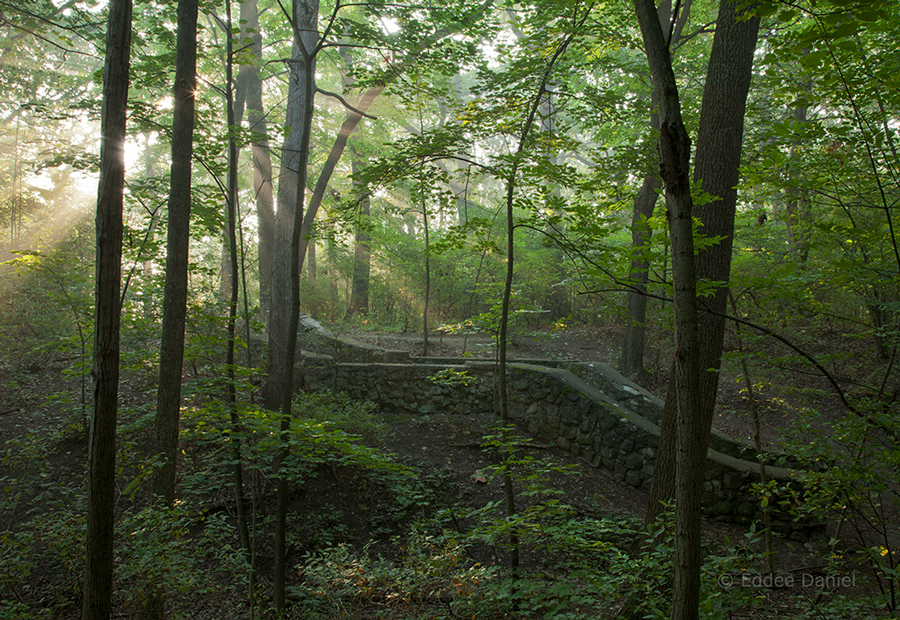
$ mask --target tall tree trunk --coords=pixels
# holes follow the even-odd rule
[[[281,362],[284,345],[272,332],[281,333],[286,322],[286,310],[289,285],[286,271],[291,268],[283,254],[287,252],[287,233],[294,215],[297,177],[296,166],[298,132],[291,132],[282,149],[282,163],[278,193],[278,210],[276,214],[272,274],[272,307],[270,311],[270,323],[275,320],[276,326],[269,328],[269,366],[264,401],[266,407],[276,409],[280,391]],[[348,138],[356,129],[365,112],[383,90],[383,85],[368,90],[347,117],[341,127],[316,183],[307,209],[302,221],[299,255],[305,258],[308,242],[308,238],[332,174],[346,147]],[[292,76],[289,88],[286,125],[296,128],[300,126],[299,80],[293,74],[298,63],[292,62]],[[436,32],[420,45],[423,49],[457,32],[457,28],[448,28]],[[467,21],[480,18],[494,4],[493,0],[487,0],[473,9]],[[299,51],[295,40],[292,56],[294,60],[298,59]],[[306,170],[301,170],[302,184],[306,181]],[[303,258],[298,265],[302,269]]]
[[[309,132],[315,92],[314,59],[306,58],[315,51],[318,13],[318,0],[295,0],[293,4],[293,17],[295,32],[289,69],[288,99],[285,124],[291,128],[282,146],[282,164],[279,183],[272,271],[272,289],[269,324],[269,367],[264,399],[265,407],[276,411],[281,408],[288,346],[288,339],[293,340],[297,334],[289,332],[289,324],[292,308],[292,274],[295,267],[301,267],[307,248],[301,233],[299,256],[292,259],[293,224],[296,217],[302,218],[307,174]]]
[[[429,217],[425,195],[423,190],[422,205],[423,227],[425,244],[424,255],[425,280],[424,285],[424,304],[422,317],[423,335],[423,356],[427,357],[429,353],[429,314],[431,279],[430,252]]]
[[[310,240],[307,245],[306,257],[307,277],[310,284],[314,285],[317,278],[317,254],[315,240]]]
[[[100,176],[96,216],[95,319],[93,372],[94,384],[94,409],[90,427],[87,488],[88,506],[86,540],[86,557],[82,614],[83,620],[109,620],[112,608],[112,592],[115,509],[115,448],[119,369],[119,342],[121,269],[125,164],[126,115],[129,80],[132,4],[130,0],[111,0],[109,4],[101,118]]]
[[[281,354],[279,407],[281,412],[279,470],[289,454],[289,434],[292,415],[292,402],[294,387],[294,370],[299,318],[299,277],[304,247],[302,243],[304,216],[305,190],[312,120],[314,109],[316,55],[320,44],[318,40],[318,0],[295,0],[293,7],[292,26],[294,35],[295,61],[291,63],[291,90],[295,91],[294,101],[289,101],[289,107],[297,105],[296,115],[300,122],[292,125],[293,133],[298,133],[295,184],[296,194],[292,206],[291,236],[286,258],[283,250],[276,246],[275,274],[287,268],[289,276],[287,284],[290,293],[286,304],[282,304],[283,294],[276,288],[273,276],[273,318],[278,307],[284,331],[279,334],[281,348],[274,350],[270,347],[270,356]],[[284,613],[286,592],[287,547],[286,541],[289,482],[280,471],[277,478],[274,573],[273,580],[275,611],[280,615]],[[275,327],[273,323],[270,327],[270,344]],[[279,209],[278,218],[287,216]]]
[[[226,302],[229,298],[232,285],[231,278],[232,278],[228,240],[224,238],[221,248],[219,271],[219,298]]]
[[[181,396],[188,273],[189,228],[191,208],[191,170],[196,80],[196,64],[198,0],[179,0],[177,11],[176,68],[174,91],[172,151],[168,205],[167,247],[162,326],[160,344],[160,363],[155,424],[155,451],[162,461],[152,474],[152,493],[154,500],[168,507],[174,503]],[[162,619],[165,615],[165,592],[159,583],[148,585],[146,606],[142,613],[144,618]]]
[[[164,458],[152,476],[152,493],[169,506],[174,502],[179,419],[180,415],[188,270],[189,227],[191,208],[191,170],[196,80],[196,60],[198,0],[179,0],[177,12],[176,73],[174,91],[172,150],[168,212],[167,247],[162,329],[160,348],[160,367],[155,428],[156,432],[155,451]]]
[[[311,195],[309,205],[303,218],[301,236],[300,256],[305,256],[309,234],[312,230],[313,223],[323,200],[332,174],[346,147],[348,139],[356,130],[362,118],[373,102],[384,90],[384,86],[377,86],[366,91],[354,107],[356,109],[349,111],[331,149]],[[424,50],[435,43],[458,32],[457,26],[437,31],[430,37],[421,42],[420,49]],[[493,0],[486,0],[481,4],[472,8],[469,15],[458,23],[462,24],[478,19],[495,5]],[[279,205],[281,205],[282,190],[279,186]],[[283,176],[285,168],[283,163]]]
[[[692,620],[699,617],[699,605],[701,556],[701,500],[706,451],[700,419],[696,416],[700,394],[699,338],[697,320],[696,278],[693,239],[693,209],[690,184],[690,141],[682,120],[679,96],[668,48],[652,0],[634,0],[659,105],[660,128],[659,143],[660,169],[664,187],[671,238],[676,326],[676,345],[674,383],[677,403],[677,467],[675,569],[671,618],[678,620]]]
[[[705,249],[697,255],[697,276],[706,281],[727,283],[730,278],[733,241],[746,103],[752,77],[753,61],[757,43],[759,19],[738,14],[739,1],[721,0],[702,103],[693,177],[694,183],[718,199],[699,206],[694,213],[701,223],[700,234],[707,238],[722,238],[720,242]],[[723,346],[729,289],[726,284],[718,288],[711,300],[707,297],[701,309],[702,356],[703,380],[703,419],[705,428],[710,427],[716,399]]]
[[[358,182],[354,181],[357,196],[360,201],[359,214],[356,229],[350,303],[346,316],[367,315],[369,306],[369,286],[371,267],[371,261],[370,238],[368,232],[370,209],[370,199],[368,194]],[[354,176],[360,172],[362,167],[360,155],[357,150],[351,147],[351,171]]]
[[[145,291],[143,301],[142,307],[145,319],[152,320],[156,311],[156,296],[152,289]],[[160,212],[161,208],[159,206],[149,213],[150,221],[147,226],[146,241],[152,243],[156,235],[156,230],[161,218]],[[151,155],[151,149],[144,148],[144,174],[147,179],[156,175],[155,164],[158,158],[156,155]],[[148,282],[152,280],[154,273],[154,257],[148,253],[143,262],[142,275]]]
[[[21,234],[22,175],[20,175],[20,169],[21,165],[20,158],[20,135],[21,115],[16,120],[15,147],[11,190],[12,194],[10,205],[10,250],[14,248]],[[24,142],[24,134],[21,139]]]
[[[632,229],[632,250],[636,253],[631,262],[629,272],[630,289],[626,294],[626,321],[620,365],[623,374],[641,381],[648,375],[643,363],[646,334],[647,287],[649,277],[649,263],[644,254],[649,248],[653,234],[648,222],[653,214],[661,185],[658,171],[653,171],[646,175],[633,206]],[[664,36],[671,35],[666,44],[671,50],[678,46],[681,33],[689,18],[692,1],[688,0],[684,2],[678,15],[673,16],[670,0],[659,3],[657,13]],[[653,90],[650,103],[651,109],[650,126],[655,133],[659,130],[659,118],[656,110],[658,106],[657,95]]]
[[[239,277],[237,232],[238,212],[238,148],[234,137],[238,122],[235,113],[233,79],[233,45],[231,0],[226,0],[226,65],[225,96],[226,116],[229,128],[228,151],[226,238],[229,260],[229,283],[226,364],[227,379],[226,398],[230,416],[235,502],[239,536],[248,562],[252,556],[243,485],[243,461],[241,443],[242,426],[237,412],[235,360],[237,311],[239,296]],[[253,591],[254,572],[250,567],[251,595]]]
[[[757,18],[737,19],[735,3],[722,0],[704,90],[696,153],[694,176],[695,184],[702,180],[702,188],[717,199],[696,209],[694,215],[702,222],[701,233],[706,237],[718,237],[722,241],[698,253],[697,260],[697,278],[713,282],[728,282],[730,270],[745,105],[750,83],[759,22]],[[700,310],[701,390],[698,415],[707,442],[715,405],[724,336],[728,291],[727,286],[720,286],[714,295],[705,298]],[[660,513],[661,503],[672,498],[676,479],[674,463],[676,450],[674,428],[676,398],[671,397],[676,383],[671,381],[661,424],[660,442],[655,459],[653,481],[646,519],[651,522]]]
[[[620,366],[623,374],[641,381],[647,373],[643,363],[644,354],[647,299],[647,289],[649,262],[643,254],[649,248],[652,232],[648,220],[653,214],[661,185],[659,174],[654,172],[645,176],[641,189],[635,199],[632,220],[632,248],[636,253],[632,259],[629,271],[629,281],[631,288],[626,295],[626,310],[627,314]]]
[[[507,240],[506,271],[502,297],[498,339],[498,368],[497,373],[498,407],[504,442],[507,450],[504,456],[507,465],[504,469],[504,489],[507,517],[511,519],[516,513],[515,499],[511,475],[509,469],[514,453],[508,429],[509,419],[509,406],[507,380],[507,350],[508,328],[515,260],[515,250],[514,237],[515,230],[514,211],[514,202],[519,169],[523,162],[526,144],[545,94],[545,90],[557,62],[565,53],[572,40],[589,16],[591,8],[588,7],[580,18],[574,20],[573,31],[565,37],[547,63],[538,90],[529,108],[520,133],[516,150],[512,156],[510,169],[505,181],[506,188],[505,207]],[[519,575],[519,539],[516,529],[511,527],[509,538],[511,553],[511,572],[514,579]]]
[[[275,242],[275,204],[272,177],[272,165],[268,137],[267,123],[262,100],[262,80],[256,63],[242,65],[238,73],[235,96],[235,122],[239,125],[242,121],[245,108],[249,130],[256,135],[251,145],[253,168],[253,180],[258,226],[258,272],[260,287],[260,317],[266,325],[270,308],[273,246]],[[240,7],[240,18],[242,25],[242,38],[250,38],[250,51],[256,60],[262,58],[262,38],[260,34],[258,0],[243,0]]]
[[[788,199],[785,204],[785,221],[788,237],[788,244],[790,253],[793,259],[801,265],[805,265],[808,258],[812,236],[812,206],[809,199],[808,191],[800,186],[801,181],[791,186],[788,191]],[[807,106],[799,105],[794,110],[794,119],[801,127],[807,123]],[[800,139],[796,137],[791,148],[792,157],[798,157],[797,152],[801,146]],[[809,90],[809,82],[804,82],[805,90]]]

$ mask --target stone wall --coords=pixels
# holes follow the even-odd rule
[[[659,437],[660,401],[604,364],[543,363],[539,364],[510,363],[508,373],[511,419],[527,432],[609,471],[620,481],[637,488],[649,489]],[[468,360],[416,360],[424,363],[337,362],[327,357],[306,357],[305,378],[313,389],[327,388],[347,392],[355,398],[372,400],[385,410],[416,414],[445,413],[463,414],[488,411],[493,407],[496,365],[491,362]],[[759,465],[755,460],[755,450],[716,433],[711,445],[705,481],[704,504],[708,514],[730,520],[744,522],[759,518],[759,502],[751,487],[759,478]],[[434,380],[435,375],[446,367],[474,378],[469,385],[454,385]],[[777,514],[774,527],[783,534],[797,528],[788,514]],[[766,472],[770,478],[785,482],[795,477],[791,470],[769,466]],[[339,348],[347,355],[346,343]]]

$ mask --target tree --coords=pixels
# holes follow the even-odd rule
[[[620,364],[620,371],[627,376],[642,379],[648,374],[643,364],[647,299],[647,288],[650,264],[645,255],[649,248],[652,235],[649,220],[653,214],[662,182],[657,171],[651,171],[646,174],[634,201],[631,229],[632,233],[632,251],[636,254],[631,260],[629,271],[629,282],[631,287],[626,294],[626,320]],[[673,50],[678,47],[680,37],[690,15],[691,0],[681,8],[679,13],[673,16],[670,2],[661,2],[657,11],[661,25],[667,35],[667,45]],[[659,130],[658,105],[655,89],[651,96],[651,109],[650,126],[655,133]]]
[[[253,135],[251,147],[253,167],[253,184],[259,231],[258,251],[259,303],[261,320],[266,323],[270,305],[273,247],[275,236],[275,204],[273,187],[271,155],[269,146],[268,125],[263,103],[263,83],[259,68],[262,57],[262,37],[260,30],[258,2],[254,0],[246,0],[240,3],[240,13],[242,40],[249,38],[250,46],[247,51],[250,56],[241,64],[235,86],[235,122],[239,126],[246,110],[248,128]]]
[[[298,121],[292,127],[297,134],[296,173],[294,189],[296,193],[291,204],[279,202],[278,221],[291,231],[289,246],[282,248],[276,246],[273,277],[272,320],[270,324],[270,358],[280,357],[280,381],[276,386],[281,389],[277,403],[281,412],[280,439],[282,446],[279,460],[282,464],[289,454],[289,438],[294,388],[294,372],[299,316],[299,281],[307,170],[312,122],[314,111],[316,57],[324,40],[318,39],[318,0],[295,0],[290,21],[293,32],[293,44],[295,52],[292,56],[290,92],[295,96],[288,103],[289,117]],[[277,496],[275,542],[274,598],[276,613],[283,613],[285,607],[286,581],[288,479],[279,471],[277,483]],[[273,350],[272,342],[283,345]],[[273,331],[282,330],[273,340]],[[275,323],[276,309],[280,320]],[[284,270],[289,277],[285,283]],[[274,274],[282,274],[277,280]]]
[[[366,315],[369,309],[369,289],[371,266],[371,254],[369,228],[371,198],[359,183],[354,183],[354,187],[360,188],[357,192],[360,204],[356,225],[351,287],[351,296],[347,316]],[[359,174],[362,168],[362,159],[357,149],[351,147],[351,164],[353,175]]]
[[[784,105],[770,115],[769,131],[756,138],[759,160],[753,170],[752,183],[776,194],[773,212],[784,224],[790,259],[800,267],[795,277],[804,279],[799,289],[807,294],[819,288],[853,303],[832,306],[842,316],[856,315],[856,308],[863,307],[867,314],[858,318],[869,323],[878,350],[884,360],[890,359],[897,326],[895,310],[900,290],[892,280],[898,264],[891,192],[896,185],[897,147],[889,119],[896,115],[894,31],[886,25],[894,22],[894,6],[880,1],[850,4],[800,5],[784,9],[764,3],[760,11],[776,14],[786,33],[774,40],[772,52],[765,57],[768,67],[762,74],[773,100]],[[807,295],[808,303],[821,297]],[[833,266],[828,269],[819,260]]]
[[[626,320],[620,364],[620,370],[624,375],[641,381],[647,374],[643,361],[644,355],[648,272],[651,264],[643,254],[649,247],[652,234],[649,222],[655,208],[661,183],[658,173],[647,173],[641,187],[634,200],[632,223],[632,249],[640,254],[631,259],[629,278],[629,283],[632,288],[626,292]]]
[[[701,555],[700,550],[700,504],[706,452],[699,420],[696,414],[700,393],[699,337],[697,327],[697,285],[694,261],[693,226],[693,204],[689,179],[690,165],[690,140],[681,117],[680,100],[668,48],[651,1],[634,0],[659,104],[659,157],[670,229],[676,322],[676,345],[674,383],[677,400],[677,421],[676,556],[671,619],[678,620],[698,618],[699,607]]]
[[[185,325],[187,302],[189,231],[191,208],[191,183],[196,75],[198,0],[179,0],[177,13],[176,74],[173,94],[174,98],[172,140],[172,157],[168,206],[167,244],[162,329],[160,345],[160,372],[157,390],[156,433],[156,451],[163,459],[153,476],[153,494],[166,505],[171,505],[174,500],[184,344]]]
[[[94,363],[94,406],[89,439],[88,506],[84,592],[82,616],[85,620],[107,620],[111,616],[116,484],[116,427],[119,374],[120,287],[123,227],[122,219],[125,178],[125,159],[124,154],[129,78],[132,7],[131,0],[111,0],[108,19],[101,119],[100,181],[98,191],[96,226],[96,257]]]
[[[711,283],[712,289],[705,292],[700,310],[701,392],[697,414],[701,420],[702,442],[707,443],[718,389],[718,369],[721,363],[727,305],[727,283],[730,271],[745,105],[750,83],[759,22],[757,17],[741,18],[735,2],[720,2],[719,16],[704,91],[693,178],[695,185],[700,187],[710,200],[698,205],[694,215],[702,223],[700,231],[706,239],[714,240],[698,251],[696,273],[698,280]],[[676,382],[671,382],[661,425],[660,444],[655,460],[654,475],[646,521],[651,523],[659,513],[663,502],[671,497],[675,487],[676,419]]]
[[[294,355],[287,350],[297,334],[290,332],[289,325],[293,307],[292,294],[292,275],[295,263],[299,266],[301,259],[293,260],[293,222],[297,218],[303,219],[306,193],[308,150],[316,90],[315,75],[315,59],[318,43],[318,3],[314,0],[307,2],[295,0],[292,5],[292,14],[289,18],[293,31],[293,40],[289,71],[288,97],[285,124],[290,130],[282,146],[281,170],[278,190],[274,248],[271,279],[271,302],[268,326],[269,343],[268,347],[269,365],[264,401],[268,409],[279,410],[284,392],[283,378],[294,371],[286,366],[286,359]],[[305,246],[298,256],[304,256]]]
[[[239,536],[250,568],[250,605],[254,604],[252,599],[255,586],[255,568],[252,564],[252,551],[244,497],[243,460],[240,437],[242,429],[237,409],[235,358],[237,315],[241,274],[239,270],[238,233],[238,151],[236,137],[239,122],[235,110],[233,73],[234,61],[232,13],[231,0],[226,0],[226,20],[224,25],[226,30],[225,73],[225,107],[228,126],[226,200],[226,211],[225,234],[229,260],[230,286],[228,297],[228,311],[226,357],[226,401],[229,411],[232,433],[233,469],[235,500]]]
[[[505,456],[508,462],[512,460],[513,450],[507,428],[509,421],[509,409],[507,379],[507,343],[513,281],[516,254],[515,245],[516,224],[514,210],[519,172],[525,161],[526,148],[530,144],[536,118],[559,60],[563,57],[573,40],[579,35],[591,12],[592,4],[582,8],[576,5],[572,11],[571,30],[566,31],[539,73],[538,90],[528,102],[526,113],[516,144],[516,150],[510,155],[508,168],[504,171],[506,236],[506,266],[504,283],[502,292],[498,339],[497,391],[499,416],[508,450]],[[507,515],[511,519],[516,513],[516,508],[511,473],[504,468],[504,490]],[[510,533],[511,565],[513,577],[518,577],[519,565],[518,534],[513,528]]]
[[[191,202],[191,185],[196,74],[198,0],[179,0],[177,12],[176,71],[173,92],[173,113],[164,298],[162,328],[160,342],[160,363],[155,424],[155,450],[161,461],[152,476],[152,495],[164,507],[171,507],[175,499],[176,472],[181,403],[181,390],[186,322]],[[150,588],[144,617],[162,619],[165,615],[165,594],[157,584],[148,584]]]
[[[702,277],[720,283],[729,279],[737,179],[743,132],[744,107],[749,87],[759,21],[755,16],[740,22],[734,3],[722,0],[703,98],[694,178],[714,197],[704,210],[697,209],[704,233],[720,242],[700,252],[694,267],[693,212],[689,175],[690,143],[680,117],[680,104],[667,46],[649,2],[635,1],[660,107],[660,158],[671,229],[676,328],[675,378],[670,384],[655,463],[650,512],[658,511],[661,497],[676,496],[676,551],[672,619],[690,619],[699,617],[700,567],[700,509],[708,443],[718,382],[717,369],[721,360],[727,288],[720,286],[706,306],[698,333],[697,279]]]

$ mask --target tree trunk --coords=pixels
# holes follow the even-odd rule
[[[292,222],[288,214],[294,215],[296,202],[296,164],[292,164],[287,160],[296,154],[298,147],[295,140],[286,140],[282,150],[282,170],[278,193],[278,212],[276,218],[276,235],[272,271],[272,291],[269,326],[269,370],[264,396],[264,404],[268,409],[277,410],[280,402],[283,352],[285,347],[279,339],[287,320],[289,281],[283,270],[290,269],[288,253],[290,253],[287,232],[291,230]],[[363,115],[358,112],[351,111],[347,116],[331,149],[318,179],[305,214],[301,213],[302,225],[300,240],[298,267],[301,271],[307,251],[308,237],[332,174],[346,147],[348,138],[356,129]],[[287,118],[293,128],[299,121],[296,106],[300,106],[300,93],[291,93],[289,88]],[[361,113],[367,110],[376,97],[383,91],[383,86],[368,90],[356,107]],[[305,187],[307,170],[301,170]],[[315,84],[309,96],[311,100],[314,95]],[[295,44],[294,54],[299,54]],[[290,84],[296,84],[292,76]],[[299,83],[293,87],[299,89]],[[291,198],[291,191],[295,192]]]
[[[258,67],[254,64],[241,66],[236,83],[235,106],[236,124],[241,124],[245,106],[249,130],[256,136],[251,146],[254,173],[253,184],[256,200],[258,227],[258,270],[260,286],[260,319],[267,324],[271,293],[272,261],[275,232],[275,205],[272,178],[272,165],[268,137],[267,122],[262,103],[262,82]],[[242,25],[242,38],[250,38],[250,52],[259,60],[262,56],[262,41],[259,24],[258,0],[243,0],[240,7],[240,17]]]
[[[378,86],[367,90],[355,106],[355,110],[348,111],[347,116],[341,127],[317,181],[302,223],[300,255],[304,256],[308,242],[308,237],[319,209],[332,174],[346,147],[348,139],[356,130],[365,112],[370,108],[373,102],[384,90],[384,86]],[[421,42],[420,49],[424,50],[435,43],[458,32],[457,26],[435,32],[432,36]],[[493,0],[488,0],[473,8],[470,15],[459,24],[467,23],[479,18],[495,5]],[[279,188],[279,206],[281,203],[281,188]],[[302,269],[302,260],[300,265]]]
[[[744,111],[750,83],[759,22],[757,18],[737,20],[734,3],[722,0],[708,70],[702,105],[694,174],[695,184],[702,180],[702,188],[718,199],[697,208],[694,214],[702,223],[701,233],[706,237],[720,237],[720,242],[700,252],[697,257],[697,277],[706,281],[725,282],[729,279],[743,128]],[[713,296],[706,297],[700,309],[701,359],[700,408],[697,412],[707,440],[715,405],[724,336],[728,291],[727,286],[720,286]],[[646,520],[650,523],[660,513],[661,503],[672,498],[676,480],[674,464],[676,441],[671,433],[675,399],[667,395]],[[675,387],[675,382],[670,382],[670,393]]]
[[[648,375],[643,363],[646,334],[647,284],[649,277],[649,262],[643,254],[650,248],[652,232],[647,221],[653,214],[661,184],[658,172],[654,171],[646,175],[633,206],[632,229],[632,249],[635,253],[629,269],[630,288],[626,295],[626,323],[620,363],[622,374],[642,382]],[[677,47],[681,33],[688,20],[692,4],[691,0],[684,2],[678,15],[672,16],[671,1],[660,2],[656,13],[670,49]],[[656,112],[658,105],[655,90],[651,96],[651,107],[650,126],[655,133],[659,131],[659,118]]]
[[[180,414],[188,270],[189,226],[191,207],[191,170],[196,80],[196,57],[198,6],[198,0],[179,0],[173,118],[172,155],[169,196],[166,264],[162,327],[160,349],[160,369],[157,396],[155,452],[163,457],[161,465],[152,473],[152,494],[169,506],[174,501],[179,418]]]
[[[310,284],[314,285],[316,283],[317,275],[317,254],[315,240],[311,240],[307,245],[306,257],[307,277]]]
[[[82,615],[83,620],[107,620],[111,617],[115,511],[115,448],[119,369],[120,296],[125,162],[126,115],[129,78],[132,5],[131,0],[111,0],[109,6],[101,117],[101,151],[96,223],[95,323],[93,372],[94,384],[94,408],[90,431],[87,490],[88,506],[86,540],[86,557]]]
[[[18,241],[21,233],[22,174],[20,176],[20,143],[24,141],[25,135],[20,136],[21,115],[16,120],[15,146],[11,189],[12,195],[10,203],[10,241],[9,248],[13,249]]]
[[[789,251],[792,258],[801,265],[805,265],[808,258],[812,236],[813,223],[812,214],[812,206],[809,199],[808,191],[800,186],[801,181],[791,186],[788,191],[788,199],[785,205],[785,222],[787,231]],[[807,108],[804,104],[794,109],[794,117],[799,126],[807,124]],[[795,138],[791,148],[792,157],[798,157],[797,152],[801,146],[799,138]],[[807,81],[805,85],[808,91],[809,86]]]
[[[676,328],[675,372],[670,385],[674,384],[677,406],[677,456],[675,572],[671,618],[679,620],[692,620],[699,617],[700,570],[701,566],[700,511],[706,447],[697,413],[700,393],[699,337],[697,319],[696,279],[693,240],[693,209],[689,176],[690,141],[681,117],[680,102],[668,48],[652,0],[634,0],[659,104],[660,128],[659,147],[660,169],[664,186],[671,239]]]
[[[160,344],[160,363],[155,424],[155,452],[162,462],[152,473],[152,494],[154,501],[168,507],[174,503],[181,396],[188,273],[189,225],[191,209],[191,169],[196,81],[196,63],[198,0],[179,0],[177,11],[176,70],[174,90],[172,145],[172,158],[168,204],[167,244],[162,326]],[[147,598],[142,616],[147,619],[162,619],[165,615],[165,592],[159,583],[147,583]]]
[[[239,277],[237,232],[238,212],[238,150],[234,136],[238,123],[235,112],[233,80],[233,48],[231,0],[226,0],[226,69],[225,92],[226,116],[229,127],[227,188],[226,239],[229,261],[228,270],[229,276],[226,369],[227,374],[226,401],[229,409],[231,428],[232,464],[238,531],[248,564],[252,556],[243,485],[243,462],[241,442],[242,427],[237,409],[235,361],[237,311],[239,296]],[[252,564],[250,576],[252,595],[254,577]]]
[[[296,195],[292,205],[291,235],[286,258],[284,250],[276,247],[276,273],[287,268],[290,294],[286,304],[282,304],[283,297],[273,283],[273,318],[277,307],[284,322],[284,331],[276,335],[282,345],[281,349],[274,351],[270,348],[270,356],[282,354],[279,407],[281,412],[279,470],[289,454],[289,433],[292,416],[293,380],[299,318],[299,278],[304,247],[302,243],[306,177],[312,120],[314,109],[316,55],[318,51],[318,0],[295,0],[293,5],[294,59],[291,64],[291,90],[296,91],[293,105],[299,107],[296,112],[299,122],[292,125],[293,133],[298,133],[295,184]],[[284,613],[286,597],[287,546],[286,541],[289,482],[280,471],[277,476],[277,489],[274,572],[273,581],[275,612],[280,615]],[[274,323],[270,328],[270,343],[275,329]],[[280,210],[277,217],[281,218],[285,215]]]
[[[286,373],[285,365],[289,339],[294,340],[297,334],[289,332],[289,324],[292,308],[292,274],[295,268],[301,266],[307,248],[301,237],[298,257],[292,258],[293,224],[296,216],[303,219],[302,200],[305,196],[307,173],[308,148],[309,132],[315,92],[314,59],[308,60],[305,55],[312,54],[316,46],[318,7],[317,0],[306,2],[296,0],[293,4],[293,20],[297,26],[292,49],[292,58],[289,64],[289,79],[288,98],[285,124],[292,128],[282,146],[282,164],[279,183],[272,271],[272,289],[269,324],[269,366],[264,401],[265,407],[276,411],[280,409],[283,390],[282,380]]]
[[[282,370],[280,360],[285,346],[273,332],[283,332],[289,285],[287,273],[290,267],[284,254],[288,253],[287,232],[290,228],[295,208],[296,184],[297,132],[291,132],[282,147],[282,163],[278,193],[278,210],[275,220],[274,248],[272,272],[272,308],[269,316],[278,304],[282,307],[269,319],[276,321],[277,329],[269,328],[269,369],[264,398],[266,408],[277,409],[278,394],[282,391],[279,386]],[[349,137],[356,129],[364,113],[383,90],[383,85],[367,90],[355,107],[357,111],[348,112],[316,183],[306,212],[303,216],[299,255],[305,258],[309,234],[333,172],[344,151]],[[292,62],[291,79],[288,96],[288,105],[285,125],[297,128],[301,120],[298,115],[300,110],[299,78],[293,75],[298,63]],[[457,28],[449,28],[437,32],[422,42],[421,50],[457,32]],[[477,19],[493,6],[493,0],[488,0],[473,9],[469,20]],[[296,40],[292,54],[295,61],[299,58]],[[306,180],[306,171],[302,169],[303,184]],[[302,258],[298,266],[302,268]]]
[[[625,376],[635,378],[640,382],[647,373],[643,363],[644,353],[649,261],[642,255],[649,247],[652,234],[648,220],[653,214],[661,185],[659,174],[654,172],[647,175],[644,179],[641,189],[635,199],[632,222],[632,248],[636,253],[632,259],[629,271],[629,280],[631,288],[626,295],[626,309],[627,315],[622,349],[621,370]]]
[[[424,302],[422,318],[423,338],[423,358],[429,355],[429,314],[431,279],[430,255],[429,215],[426,200],[425,181],[423,177],[420,182],[422,193],[421,205],[423,221],[424,243],[425,243],[424,254],[424,267],[425,271],[424,290]]]
[[[232,277],[230,265],[230,252],[227,239],[224,239],[221,248],[219,271],[219,298],[224,301],[229,300],[232,283],[231,280]]]
[[[368,228],[370,212],[370,199],[364,188],[354,181],[354,186],[360,201],[359,214],[356,229],[350,303],[346,316],[367,315],[369,306],[369,286],[371,267],[371,261],[370,238],[368,232]],[[354,175],[358,174],[362,168],[360,155],[355,149],[351,148],[351,170]]]
[[[565,53],[575,34],[588,18],[591,9],[587,8],[582,16],[576,22],[572,31],[560,44],[548,62],[536,94],[523,123],[516,150],[512,155],[509,173],[505,180],[506,189],[505,204],[507,246],[505,278],[502,299],[498,338],[498,368],[497,373],[498,407],[504,443],[506,447],[504,474],[504,490],[507,518],[512,519],[516,513],[515,500],[511,475],[509,469],[514,453],[508,429],[509,421],[509,406],[507,380],[507,350],[508,328],[515,259],[515,243],[514,201],[517,184],[518,171],[523,161],[525,146],[546,91],[545,90],[557,62]],[[511,528],[509,535],[511,574],[514,579],[518,577],[519,569],[519,537],[515,528]]]

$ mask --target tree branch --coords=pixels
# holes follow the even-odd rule
[[[377,117],[371,115],[355,107],[348,102],[339,94],[317,87],[316,91],[322,94],[336,99],[349,110],[363,117],[373,120],[377,120]]]

